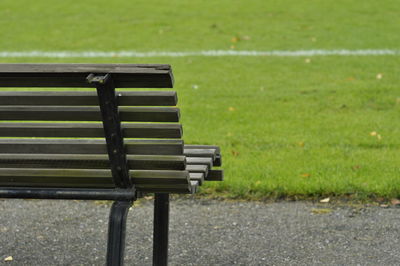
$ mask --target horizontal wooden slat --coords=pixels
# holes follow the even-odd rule
[[[37,106],[0,106],[0,120],[25,120],[60,121],[102,121],[99,107],[83,107]],[[119,112],[121,121],[142,122],[179,122],[179,109],[171,107],[119,107]]]
[[[171,88],[173,85],[173,78],[171,69],[169,65],[144,65],[122,64],[0,64],[0,87],[92,87],[93,85],[89,84],[86,79],[89,74],[94,73],[103,74],[110,73],[114,81],[115,86],[121,88]]]
[[[216,152],[216,154],[220,154],[220,148],[219,146],[211,145],[194,145],[189,144],[185,145],[185,148],[188,149],[214,149]]]
[[[111,171],[102,169],[46,169],[26,168],[22,169],[16,168],[0,168],[0,186],[12,186],[53,187],[107,187],[111,188],[114,187],[111,176]],[[143,185],[147,185],[155,187],[160,186],[189,185],[189,172],[185,171],[150,170],[130,170],[129,172],[133,183],[139,186]]]
[[[64,169],[39,169],[27,168],[23,169],[15,168],[0,168],[0,186],[10,186],[15,187],[19,186],[34,187],[63,187],[86,188],[92,187],[103,188],[113,188],[114,186],[111,176],[111,172],[110,170]]]
[[[100,123],[0,123],[0,137],[104,137],[103,125]],[[180,138],[182,135],[182,127],[178,124],[151,124],[129,123],[122,123],[123,132],[123,136],[127,138]]]
[[[217,169],[211,169],[213,170],[209,170],[207,177],[204,179],[207,181],[223,181],[224,177],[224,173],[223,170]]]
[[[181,184],[163,185],[159,185],[155,187],[154,185],[150,185],[140,184],[136,186],[136,188],[139,192],[152,193],[172,193],[183,194],[187,194],[191,193],[191,186],[188,184]]]
[[[213,166],[221,166],[222,162],[222,157],[220,153],[220,149],[218,146],[210,145],[185,145],[184,150],[185,148],[185,155],[189,157],[211,157],[213,161]]]
[[[185,144],[184,149],[184,155],[190,157],[208,157],[213,159],[213,161],[216,157],[216,150],[214,149],[187,149]]]
[[[33,154],[37,153],[54,154],[107,154],[107,148],[104,139],[29,139],[7,138],[0,138],[0,153],[29,153]],[[127,154],[156,155],[182,155],[183,151],[183,140],[124,140],[125,146]]]
[[[189,171],[179,171],[155,170],[157,171],[149,170],[129,170],[133,184],[150,184],[155,185],[155,184],[159,185],[164,184],[189,184]]]
[[[99,106],[96,90],[91,91],[0,91],[0,105],[25,105],[38,106],[42,105],[61,106]],[[116,94],[117,96],[117,102],[119,106],[175,106],[177,103],[177,95],[175,91],[125,91],[117,90]]]
[[[203,173],[196,173],[190,172],[190,181],[195,181],[199,182],[199,185],[203,185],[202,184],[205,178]]]
[[[202,174],[207,175],[209,169],[207,165],[192,165],[188,164],[185,169],[191,173],[204,173]]]
[[[104,154],[54,154],[6,154],[0,153],[0,168],[53,168],[94,169],[109,169],[110,165],[108,155]],[[185,170],[185,157],[183,156],[132,155],[127,156],[128,165],[130,169],[145,170]]]
[[[206,165],[210,168],[214,167],[213,166],[213,162],[211,158],[205,157],[186,157],[186,160],[187,164],[192,165]]]

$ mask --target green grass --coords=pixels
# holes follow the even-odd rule
[[[231,197],[254,198],[293,196],[306,197],[353,194],[359,197],[400,197],[400,126],[399,122],[400,100],[400,56],[328,57],[312,57],[308,64],[304,57],[225,57],[74,59],[21,58],[0,60],[6,62],[168,63],[173,66],[184,128],[184,138],[187,143],[221,145],[226,182],[209,184],[204,192],[225,194]],[[81,1],[15,1],[3,0],[0,4],[0,51],[15,51],[38,50],[48,51],[67,50],[81,51],[88,50],[186,51],[220,49],[256,50],[343,49],[398,49],[400,41],[400,5],[395,1],[217,1],[151,1]],[[375,130],[382,138],[371,135]],[[380,72],[383,78],[376,79]]]

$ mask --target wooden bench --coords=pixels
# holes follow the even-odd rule
[[[0,197],[7,198],[114,200],[110,213],[107,252],[107,265],[122,265],[124,256],[126,219],[129,208],[136,199],[145,193],[155,193],[154,226],[153,265],[167,265],[168,248],[169,193],[195,193],[203,181],[218,181],[223,179],[223,171],[214,167],[222,165],[219,147],[203,145],[185,145],[182,139],[182,127],[179,123],[180,111],[176,108],[177,96],[175,91],[135,90],[131,88],[170,88],[174,85],[170,65],[95,64],[0,64],[0,87],[13,88],[26,88],[17,90],[1,89],[0,94]]]

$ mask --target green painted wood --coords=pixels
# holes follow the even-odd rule
[[[99,107],[87,107],[43,106],[0,106],[0,120],[20,120],[25,121],[29,120],[44,121],[102,121]],[[179,122],[179,109],[171,107],[119,107],[119,113],[121,121],[138,122]]]
[[[4,154],[0,153],[0,168],[62,168],[85,169],[110,169],[110,165],[108,155],[104,154]],[[130,169],[147,170],[185,170],[186,165],[184,156],[156,155],[128,155],[127,158],[128,165]]]
[[[213,166],[213,162],[212,158],[204,157],[186,157],[186,160],[187,164],[192,165],[206,165],[210,168],[214,167]]]
[[[98,99],[95,89],[91,91],[0,91],[0,105],[15,106],[13,105],[28,106],[43,106],[41,105],[50,106],[99,106]],[[132,91],[116,90],[117,102],[119,106],[177,106],[177,95],[175,91]]]
[[[148,193],[165,193],[184,194],[188,194],[192,192],[191,185],[187,184],[183,184],[165,185],[159,185],[157,186],[140,184],[135,186],[138,191]]]
[[[30,123],[23,122],[19,123],[0,123],[0,137],[68,137],[72,138],[77,137],[87,137],[89,138],[104,137],[103,125],[100,123]],[[123,135],[126,138],[180,138],[182,135],[182,127],[178,124],[152,124],[130,123],[122,123]]]
[[[187,149],[185,144],[184,149],[184,155],[190,157],[207,157],[212,158],[213,161],[216,157],[216,150],[214,149]]]
[[[23,186],[32,187],[101,187],[107,187],[111,188],[115,186],[112,182],[111,170],[97,169],[60,169],[12,168],[0,168],[0,186],[12,186],[19,187]],[[139,187],[143,185],[148,185],[148,187],[169,186],[173,187],[176,185],[189,185],[189,172],[185,171],[167,170],[130,170],[129,173],[133,183]]]
[[[202,185],[203,181],[204,183],[205,177],[203,173],[200,173],[190,172],[190,181],[195,181],[199,182],[199,185]]]
[[[0,87],[78,87],[82,88],[87,87],[93,87],[93,85],[89,84],[86,79],[88,75],[92,73],[99,74],[111,74],[117,88],[173,88],[173,77],[170,65],[144,65],[122,64],[29,64],[0,64]]]
[[[0,153],[28,153],[33,154],[37,153],[42,154],[107,154],[106,144],[104,139],[38,139],[16,138],[0,138]],[[183,151],[183,141],[178,139],[174,140],[163,139],[157,140],[144,140],[126,139],[124,142],[127,154],[150,155],[182,155]]]
[[[154,170],[156,171],[150,170],[130,170],[131,178],[134,184],[188,184],[189,180],[189,171],[180,171]]]

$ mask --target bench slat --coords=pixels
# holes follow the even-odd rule
[[[108,187],[110,188],[115,187],[112,180],[111,170],[97,169],[46,169],[26,168],[22,169],[16,168],[0,168],[0,186],[11,186],[56,187],[103,187],[101,188]],[[185,171],[163,170],[130,170],[129,173],[133,183],[139,187],[142,185],[146,185],[149,187],[166,186],[185,185],[189,185],[189,172]]]
[[[98,99],[95,89],[92,91],[0,91],[0,105],[32,105],[36,106],[41,105],[64,106],[99,106]],[[117,90],[117,102],[119,106],[177,106],[177,95],[175,91],[121,91]]]
[[[100,66],[92,64],[24,64],[0,64],[0,87],[93,87],[88,83],[86,79],[89,74],[94,73],[104,74],[109,73],[112,75],[115,86],[121,88],[172,88],[173,84],[173,77],[171,69],[169,65],[147,65],[109,64]]]
[[[0,168],[0,186],[4,186],[21,187],[25,186],[30,187],[63,187],[86,188],[90,187],[107,188],[111,188],[115,187],[112,180],[110,170],[64,169],[39,169],[27,168],[23,169],[15,168]]]
[[[196,173],[190,172],[190,181],[195,181],[199,182],[199,185],[203,185],[202,184],[205,178],[203,173]]]
[[[189,171],[159,170],[129,170],[132,181],[135,185],[144,184],[150,184],[156,187],[157,185],[176,184],[189,184]]]
[[[214,149],[216,150],[216,154],[220,154],[220,148],[219,146],[211,145],[193,145],[189,144],[191,145],[185,145],[185,148],[188,149]]]
[[[222,164],[222,157],[220,153],[220,149],[218,146],[208,145],[185,145],[185,155],[189,157],[211,157],[213,161],[213,166],[221,166]]]
[[[201,173],[205,175],[206,176],[208,172],[209,169],[207,165],[192,165],[188,164],[185,169],[191,173]]]
[[[0,137],[104,137],[103,125],[100,123],[0,123]],[[151,124],[129,123],[122,123],[123,135],[126,138],[180,138],[182,135],[182,127],[178,124]]]
[[[7,138],[0,138],[0,153],[26,153],[65,154],[107,154],[107,148],[104,139],[29,139]],[[182,155],[183,151],[183,140],[170,140],[166,139],[164,140],[124,140],[126,150],[127,154],[152,155]]]
[[[0,168],[62,168],[85,169],[89,168],[92,169],[109,169],[110,165],[108,155],[104,154],[103,155],[85,154],[0,154]],[[144,155],[127,155],[128,165],[130,169],[145,170],[185,170],[185,156],[166,156]]]
[[[156,187],[152,186],[154,185],[148,185],[140,184],[136,186],[136,187],[139,191],[149,193],[166,193],[183,194],[187,194],[192,192],[191,186],[188,184],[184,184],[164,185],[159,185]]]
[[[210,168],[214,167],[213,166],[213,162],[211,158],[205,157],[186,157],[186,160],[187,164],[192,165],[206,165]]]
[[[216,157],[216,150],[214,149],[187,149],[185,144],[184,149],[184,155],[188,156],[189,157],[208,157],[213,159],[213,161]]]
[[[47,106],[0,106],[0,120],[30,120],[53,121],[101,121],[102,119],[99,107],[69,107]],[[179,109],[171,107],[119,107],[119,112],[121,121],[140,122],[179,122]]]

